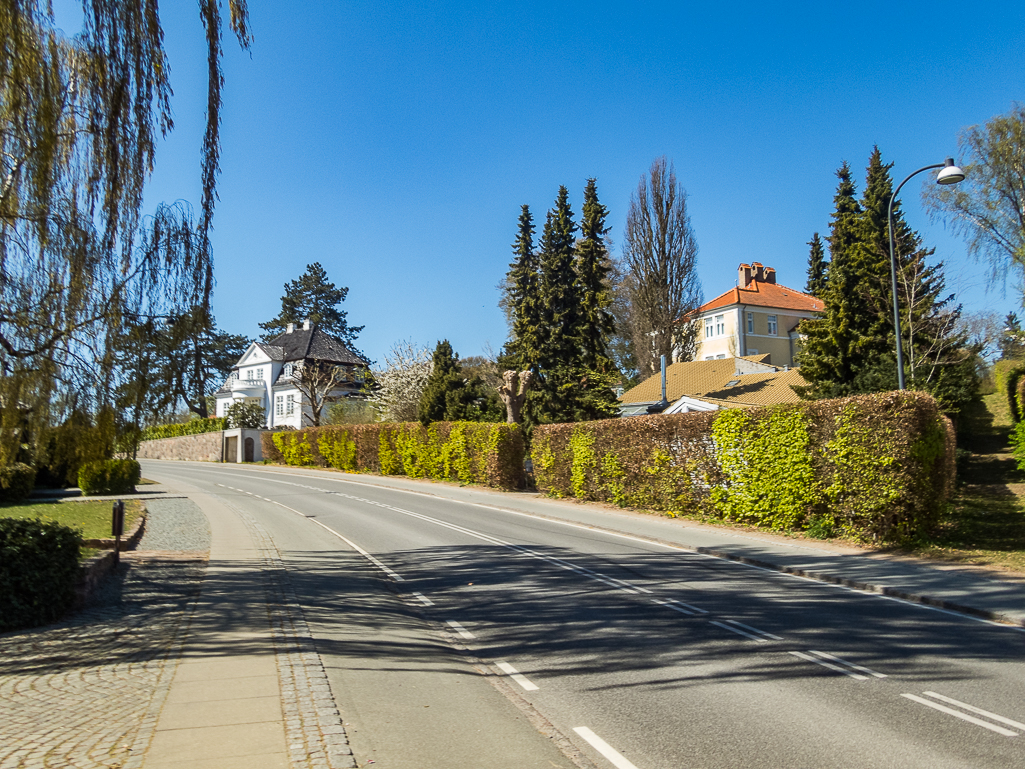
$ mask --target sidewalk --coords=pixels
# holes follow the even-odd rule
[[[1025,577],[870,550],[847,545],[794,539],[765,532],[752,532],[618,509],[603,505],[549,499],[537,493],[503,492],[393,476],[348,475],[334,471],[262,466],[263,471],[315,477],[329,476],[369,485],[416,492],[523,513],[652,540],[756,566],[887,595],[1025,628]]]

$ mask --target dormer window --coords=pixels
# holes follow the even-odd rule
[[[286,363],[284,366],[283,374],[286,378],[290,378],[293,376],[294,368],[294,363]]]

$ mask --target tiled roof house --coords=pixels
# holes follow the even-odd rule
[[[303,415],[310,410],[296,386],[297,375],[303,364],[313,362],[344,367],[343,381],[331,394],[332,399],[353,396],[361,391],[368,365],[365,360],[316,325],[306,321],[300,329],[289,323],[286,331],[265,342],[253,342],[235,365],[228,379],[215,394],[217,416],[223,416],[228,406],[239,400],[258,401],[265,410],[267,427],[303,427]]]
[[[720,360],[735,357],[768,356],[765,362],[777,367],[794,367],[797,337],[797,326],[802,319],[813,317],[824,309],[823,302],[813,296],[777,283],[775,270],[756,263],[739,265],[737,285],[698,308],[695,316],[698,327],[698,345],[695,360]]]

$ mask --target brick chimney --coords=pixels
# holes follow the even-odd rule
[[[295,327],[294,323],[291,322],[287,324],[287,326],[286,333],[290,334],[294,332]]]
[[[308,318],[304,320],[303,326],[303,330],[307,330],[306,331],[310,330],[310,319]]]
[[[764,280],[766,283],[775,284],[776,282],[776,272],[774,268],[766,267],[764,271]]]
[[[758,262],[752,262],[751,266],[753,274],[753,281],[763,282],[765,281],[764,270],[763,265]]]
[[[741,288],[745,288],[752,279],[752,271],[750,265],[743,263],[739,265],[738,272],[738,283]]]

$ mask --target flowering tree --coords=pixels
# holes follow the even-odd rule
[[[432,353],[425,347],[419,346],[407,340],[395,343],[386,357],[384,368],[372,371],[378,388],[370,400],[377,411],[381,421],[407,422],[417,420],[420,400],[432,370]]]

